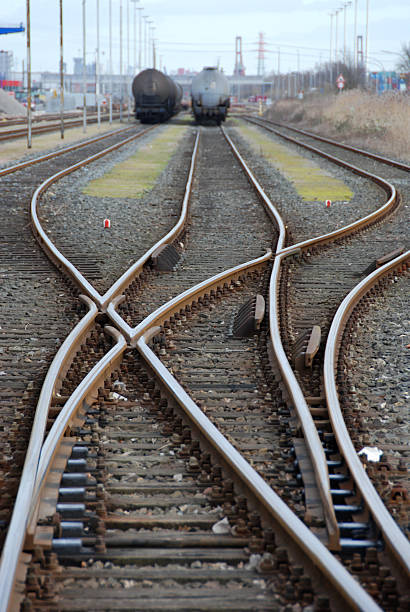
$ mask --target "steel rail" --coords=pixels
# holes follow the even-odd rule
[[[61,178],[117,149],[142,136],[157,126],[153,126],[105,149],[55,174],[44,181],[36,190],[31,201],[31,220],[33,232],[40,245],[46,253],[49,258],[54,262],[58,269],[62,269],[80,286],[82,291],[88,295],[99,306],[101,306],[101,296],[87,280],[67,258],[62,254],[48,237],[41,224],[37,212],[37,207],[40,196],[44,193],[49,186]]]
[[[385,541],[410,578],[410,544],[406,537],[388,511],[366,473],[354,447],[346,427],[341,410],[337,389],[336,378],[338,362],[338,355],[343,331],[354,309],[366,293],[382,278],[387,274],[404,263],[408,264],[410,260],[410,251],[408,251],[376,270],[364,279],[344,298],[335,315],[329,332],[325,349],[324,366],[324,385],[331,422],[340,450],[343,454],[351,474],[362,495],[369,510],[382,533]]]
[[[396,556],[408,571],[410,565],[410,548],[407,540],[385,507],[366,474],[353,446],[345,425],[338,400],[334,375],[336,365],[337,336],[332,339],[339,324],[339,319],[343,316],[343,326],[346,321],[345,309],[351,310],[349,297],[359,296],[366,292],[367,279],[376,278],[383,274],[382,270],[395,265],[393,261],[376,271],[354,288],[341,304],[334,318],[330,329],[326,348],[324,368],[326,399],[333,430],[346,461],[357,486],[361,491],[371,513],[373,507],[380,511],[380,518],[374,517],[384,536],[384,524],[389,526],[386,535],[386,539]],[[275,268],[280,266],[282,258],[315,245],[322,244],[348,234],[377,220],[388,212],[395,203],[397,196],[395,187],[382,178],[360,170],[359,174],[366,175],[382,185],[390,196],[387,202],[376,211],[357,221],[345,227],[320,237],[303,241],[276,253],[274,268],[271,279],[271,296],[273,290],[278,296],[279,286],[274,287],[272,280],[275,272]],[[275,322],[277,305],[275,301],[270,299],[270,311]],[[355,171],[360,169],[339,160],[340,164],[351,168]],[[406,259],[408,252],[395,260],[396,263]],[[279,366],[286,362],[279,358]],[[279,334],[279,328],[275,331]]]
[[[147,345],[151,337],[158,333],[159,327],[153,327],[140,336],[137,342],[136,347],[140,353],[189,418],[217,452],[252,492],[268,512],[299,547],[315,564],[337,590],[351,610],[360,610],[368,612],[381,611],[375,602],[347,571],[291,510],[212,423],[199,407],[195,403]]]
[[[111,326],[105,326],[104,331],[113,337],[116,343],[108,352],[92,369],[85,377],[74,391],[61,410],[47,436],[42,447],[33,495],[33,502],[30,517],[32,519],[35,505],[39,498],[40,492],[51,466],[57,450],[57,446],[67,430],[71,428],[77,413],[82,407],[85,401],[89,406],[98,395],[92,396],[114,370],[118,368],[123,352],[129,347],[124,337],[118,330]]]
[[[267,264],[272,259],[272,251],[268,250],[264,255],[257,258],[224,271],[190,288],[164,304],[148,315],[144,320],[131,330],[130,343],[134,347],[138,340],[145,333],[148,328],[153,326],[160,327],[174,313],[202,297],[213,289],[223,288],[224,282],[236,280],[246,272],[250,272],[259,268]],[[108,309],[107,314],[111,315],[112,311]]]
[[[390,166],[396,167],[405,171],[410,171],[410,165],[404,163],[399,161],[384,157],[384,156],[376,154],[366,150],[333,140],[308,131],[299,129],[285,124],[267,119],[262,119],[260,125],[264,122],[284,128],[299,134],[307,136],[311,138],[355,153],[375,160]],[[255,119],[251,117],[250,119]]]
[[[282,134],[273,129],[261,124],[257,124],[261,127],[276,134],[282,138],[309,150],[327,159],[332,162],[372,181],[379,185],[385,191],[388,196],[388,200],[381,207],[362,218],[355,221],[348,225],[327,234],[300,242],[283,249],[282,252],[289,254],[299,248],[305,250],[311,246],[315,246],[332,242],[338,238],[343,237],[369,226],[383,217],[392,211],[398,202],[398,196],[395,186],[379,176],[368,172],[320,150],[290,137]],[[248,121],[255,123],[248,118]]]
[[[276,255],[270,281],[269,296],[269,314],[270,336],[272,348],[289,394],[293,402],[300,423],[315,475],[316,481],[323,506],[324,514],[329,540],[329,547],[334,550],[340,550],[340,534],[330,489],[330,483],[326,457],[308,405],[299,384],[286,356],[282,343],[279,326],[280,316],[278,305],[279,297],[279,285],[282,259],[296,250],[291,246],[284,255],[283,245],[285,240],[286,228],[278,212],[263,190],[259,183],[253,175],[237,149],[227,134],[223,131],[226,138],[239,162],[268,210],[269,214],[277,222],[279,229],[279,237],[276,250]]]
[[[0,129],[0,141],[15,139],[25,137],[27,133],[27,128],[22,128],[18,129],[5,131]],[[60,128],[60,122],[50,125],[38,126],[32,128],[32,134],[41,134],[56,131]],[[65,128],[67,129],[76,127],[80,127],[82,124],[82,120],[69,120],[64,123]],[[97,118],[91,118],[87,120],[87,125],[97,123]],[[103,117],[101,121],[108,121],[109,117]]]
[[[42,445],[35,477],[34,486],[30,486],[30,497],[26,497],[26,503],[23,509],[19,507],[14,511],[19,515],[20,526],[24,527],[24,532],[18,536],[20,540],[34,534],[36,523],[35,518],[39,508],[41,492],[51,468],[60,443],[64,438],[66,431],[71,427],[74,420],[86,401],[91,402],[90,397],[111,373],[119,366],[123,352],[127,349],[127,344],[123,336],[114,328],[107,326],[103,329],[117,341],[111,349],[94,367],[87,375],[70,397],[59,414]],[[7,557],[2,553],[2,568],[4,565],[4,574],[0,582],[1,593],[0,602],[0,612],[15,612],[10,607],[16,582],[18,565],[17,551],[9,550]]]
[[[4,127],[15,125],[27,125],[27,116],[21,116],[13,115],[15,116],[3,117],[0,118],[0,129]],[[59,114],[53,113],[46,113],[43,115],[32,116],[32,122],[35,123],[50,121],[56,121],[61,118]],[[81,115],[75,112],[68,112],[64,115],[64,119],[72,119],[77,118]]]
[[[20,483],[0,561],[0,608],[2,612],[7,609],[7,603],[14,584],[19,557],[23,547],[28,520],[28,516],[33,494],[41,449],[44,438],[49,410],[56,386],[63,370],[71,360],[73,355],[87,334],[98,313],[98,309],[92,300],[84,296],[79,297],[90,308],[88,312],[75,327],[63,343],[55,356],[44,380],[38,401]]]
[[[223,127],[220,127],[221,130],[226,140],[230,146],[235,156],[239,162],[248,178],[248,179],[255,189],[259,198],[260,198],[265,206],[270,217],[277,226],[279,235],[276,251],[281,250],[283,246],[286,236],[286,228],[280,215],[277,210],[263,190],[261,186],[252,173],[241,155],[231,139]]]
[[[148,260],[156,249],[162,245],[172,243],[180,234],[185,227],[187,219],[196,163],[201,132],[200,128],[197,132],[190,163],[190,167],[186,184],[180,215],[178,221],[170,231],[154,245],[118,279],[106,293],[101,298],[100,306],[104,311],[113,299],[120,295],[125,288],[138,276],[141,271],[143,266]]]
[[[20,170],[32,165],[57,157],[61,155],[89,145],[109,137],[132,129],[132,127],[128,127],[124,128],[121,128],[104,133],[104,134],[73,145],[69,145],[58,150],[17,164],[0,169],[0,177]]]
[[[245,272],[249,272],[265,265],[272,257],[272,251],[268,250],[264,255],[254,260],[244,263],[222,272],[188,289],[184,292],[165,303],[151,313],[141,322],[133,328],[128,325],[116,311],[116,306],[125,299],[125,296],[119,296],[109,303],[107,310],[107,314],[110,318],[119,328],[129,342],[131,346],[135,346],[138,340],[146,331],[148,327],[159,326],[169,319],[171,315],[179,311],[187,305],[191,305],[193,301],[203,297],[213,289],[219,289],[223,288],[224,283],[233,281],[239,279]]]

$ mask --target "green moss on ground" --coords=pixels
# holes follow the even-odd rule
[[[241,124],[238,129],[256,153],[260,154],[283,174],[293,185],[304,201],[322,201],[326,200],[339,201],[349,201],[353,195],[352,191],[340,180],[334,177],[322,169],[312,161],[305,158],[293,152],[284,145],[272,141],[268,136],[264,136],[257,128]]]
[[[187,128],[183,126],[167,125],[163,131],[139,149],[136,153],[126,160],[118,164],[103,176],[90,182],[84,189],[83,193],[97,197],[128,198],[140,198],[146,191],[151,189],[158,177],[168,164],[172,155],[175,151],[178,144],[186,132]]]

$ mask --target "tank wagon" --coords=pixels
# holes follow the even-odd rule
[[[191,91],[192,108],[196,121],[211,119],[216,120],[218,125],[226,119],[227,113],[229,106],[229,84],[227,79],[224,74],[214,67],[206,67],[192,80]]]
[[[164,121],[180,110],[180,104],[182,97],[182,88],[169,77],[160,71],[155,69],[146,69],[139,73],[134,79],[132,83],[132,91],[135,102],[135,116],[143,123],[152,123]]]

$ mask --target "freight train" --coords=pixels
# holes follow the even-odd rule
[[[165,121],[180,110],[180,105],[182,97],[182,88],[169,77],[160,71],[155,69],[146,69],[139,73],[134,79],[132,83],[132,91],[135,102],[135,117],[143,123],[153,123]]]
[[[226,119],[228,109],[230,100],[229,95],[229,84],[227,79],[224,74],[214,67],[206,67],[192,80],[191,91],[192,108],[194,116],[197,122],[210,119],[215,120],[218,125]]]

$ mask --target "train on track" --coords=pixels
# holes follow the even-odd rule
[[[132,91],[135,102],[135,117],[143,123],[153,123],[165,121],[180,110],[183,91],[179,84],[174,82],[169,76],[158,70],[150,68],[142,71],[133,79],[132,86]]]
[[[225,121],[230,103],[229,90],[229,84],[227,79],[223,73],[214,67],[206,67],[193,79],[191,87],[191,97],[193,114],[197,122],[209,120],[214,120],[219,126],[222,121]]]

